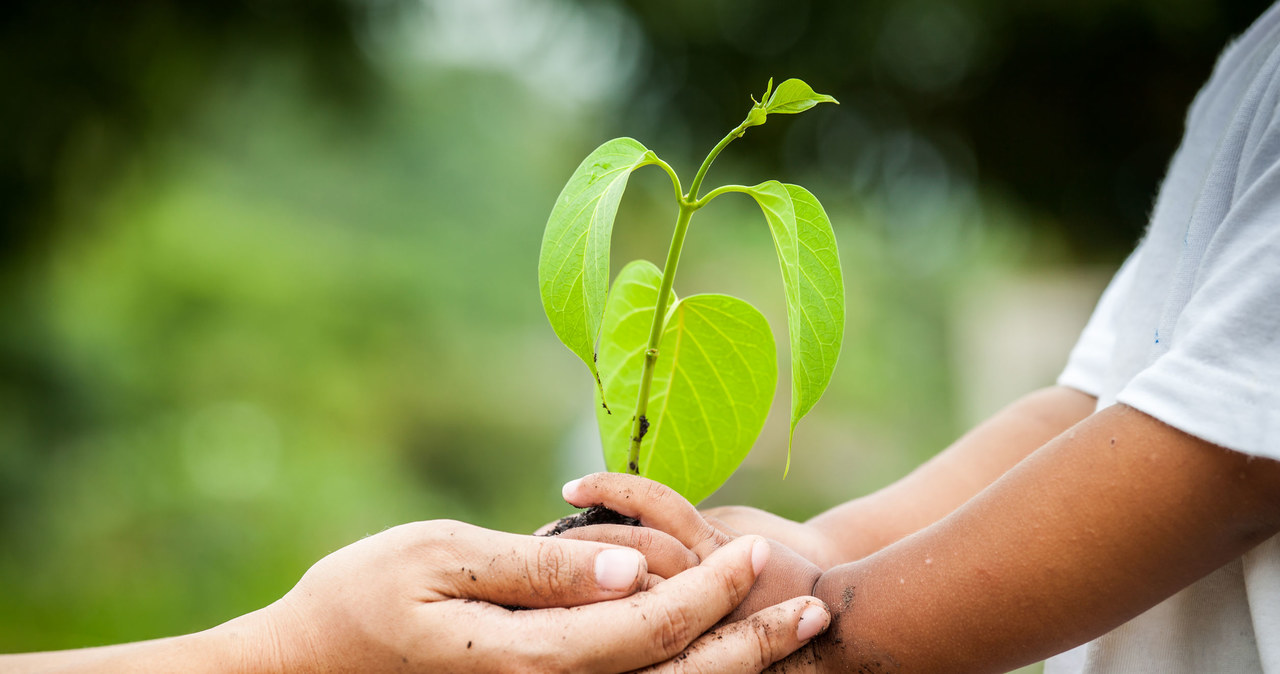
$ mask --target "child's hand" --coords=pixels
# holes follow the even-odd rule
[[[604,505],[624,515],[640,519],[643,526],[599,525],[570,530],[559,536],[630,546],[645,554],[650,573],[665,578],[696,564],[741,534],[720,522],[719,528],[702,516],[694,506],[673,490],[660,483],[636,476],[617,473],[596,473],[568,483],[563,490],[564,500],[578,507]],[[778,541],[770,541],[771,547],[769,561],[746,600],[726,620],[738,620],[760,609],[794,597],[809,595],[823,569]]]
[[[732,535],[754,534],[763,536],[787,547],[824,570],[848,560],[841,560],[836,545],[824,533],[807,524],[793,521],[763,510],[747,506],[722,506],[701,511],[704,518],[719,530]]]

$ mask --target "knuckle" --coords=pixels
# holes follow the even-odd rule
[[[732,541],[734,537],[703,520],[700,533],[705,540],[705,544],[710,552],[722,547]]]
[[[691,547],[701,559],[705,559],[708,555],[732,541],[735,537],[730,535],[719,529],[703,516],[699,515],[691,524],[690,541]]]
[[[525,574],[528,579],[530,588],[535,596],[544,597],[557,596],[573,586],[573,558],[563,547],[548,542],[538,546],[536,554],[526,558],[526,567]]]
[[[732,568],[716,568],[712,582],[721,588],[723,594],[733,606],[737,606],[745,599],[749,589],[749,585],[744,586],[739,577]]]
[[[781,642],[778,627],[758,614],[747,619],[745,628],[749,631],[755,651],[756,663],[762,667],[771,663],[776,659],[775,655],[781,647]]]
[[[403,545],[410,546],[417,544],[434,544],[440,542],[446,542],[454,538],[465,535],[466,524],[455,520],[431,520],[414,522],[399,525],[389,529]]]
[[[659,482],[653,481],[649,481],[645,483],[643,496],[644,502],[656,505],[661,505],[670,499],[671,491],[667,486]]]
[[[440,536],[445,537],[461,532],[466,525],[459,521],[450,519],[420,521],[409,523],[396,528],[405,528],[414,535],[433,536]]]
[[[467,525],[453,520],[434,520],[403,524],[388,530],[396,533],[399,553],[412,555],[418,559],[431,560],[436,563],[451,563],[467,546]]]
[[[656,530],[645,527],[627,527],[631,530],[625,533],[629,536],[629,541],[619,541],[623,544],[630,546],[647,553],[654,548],[658,544],[658,540],[655,534]]]
[[[653,622],[654,628],[652,639],[657,650],[666,658],[681,653],[692,639],[693,621],[685,608],[676,606],[662,608]]]

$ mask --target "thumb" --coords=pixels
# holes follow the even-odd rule
[[[498,604],[531,608],[569,607],[627,596],[641,589],[647,574],[647,564],[642,554],[634,549],[590,541],[515,535],[476,529],[463,539],[453,541],[460,564],[446,570],[446,593],[456,598],[473,599]]]

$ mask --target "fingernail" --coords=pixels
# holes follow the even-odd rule
[[[755,542],[752,549],[752,563],[755,574],[759,575],[767,562],[770,552],[768,543],[765,540],[761,539]]]
[[[568,482],[562,487],[562,498],[567,501],[570,501],[573,496],[576,492],[581,482],[581,478],[575,479]]]
[[[639,572],[641,560],[640,553],[634,550],[617,548],[602,550],[595,559],[595,573],[598,585],[603,589],[621,591],[631,588],[635,582]]]
[[[820,606],[811,604],[803,611],[797,627],[797,637],[801,642],[806,641],[816,636],[827,628],[829,621],[829,614]]]

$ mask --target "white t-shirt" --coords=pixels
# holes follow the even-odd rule
[[[1098,396],[1098,409],[1122,402],[1204,440],[1247,454],[1280,460],[1280,6],[1278,2],[1222,54],[1211,78],[1195,99],[1188,116],[1186,132],[1161,188],[1146,236],[1111,282],[1073,352],[1058,383]],[[1085,672],[1215,673],[1260,672],[1280,673],[1280,536],[1271,539],[1108,634],[1049,661],[1046,674]]]

